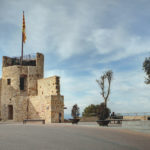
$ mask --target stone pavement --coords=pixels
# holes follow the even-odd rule
[[[0,124],[0,150],[110,150],[149,150],[150,146],[150,135],[119,128],[99,127],[95,125],[87,125],[81,124],[83,125],[59,124],[37,125],[25,125],[18,123],[14,124]]]

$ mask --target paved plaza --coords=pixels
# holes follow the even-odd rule
[[[92,126],[77,125],[65,124],[40,125],[32,125],[12,124],[0,124],[0,150],[150,150],[150,134],[146,134],[125,129],[115,128],[104,127]]]

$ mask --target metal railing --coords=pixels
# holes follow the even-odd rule
[[[23,56],[23,60],[35,60],[36,58],[36,53],[32,53],[32,54],[25,55]],[[20,61],[21,57],[21,56],[17,57],[10,57],[14,59],[19,59]]]
[[[128,113],[116,113],[117,115],[124,116],[150,116],[150,112],[132,112]]]
[[[118,116],[150,116],[150,112],[133,112],[123,113],[119,113],[115,112],[115,115]],[[93,116],[97,116],[97,113],[91,113],[87,115],[88,117]],[[82,115],[84,115],[83,113]],[[85,114],[85,116],[86,116],[86,115]]]

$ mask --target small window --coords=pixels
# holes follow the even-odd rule
[[[24,77],[20,77],[20,90],[24,90],[24,86],[25,82],[24,84],[25,78]]]
[[[7,85],[11,85],[11,79],[7,79]]]

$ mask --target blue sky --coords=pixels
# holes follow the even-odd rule
[[[64,96],[66,105],[68,109],[64,111],[66,116],[69,116],[72,105],[76,103],[79,105],[81,111],[90,104],[98,104],[103,102],[98,85],[97,85],[96,81],[106,70],[110,69],[114,72],[114,77],[112,82],[111,93],[108,104],[111,110],[117,112],[150,112],[150,86],[144,83],[145,75],[142,69],[142,64],[145,58],[150,56],[150,9],[150,1],[146,0],[73,0],[0,0],[0,58],[4,55],[11,56],[19,56],[21,52],[21,39],[22,17],[22,11],[25,10],[26,30],[27,39],[24,48],[24,53],[26,54],[40,52],[45,55],[45,78],[54,75],[59,75],[61,78],[61,92]]]

